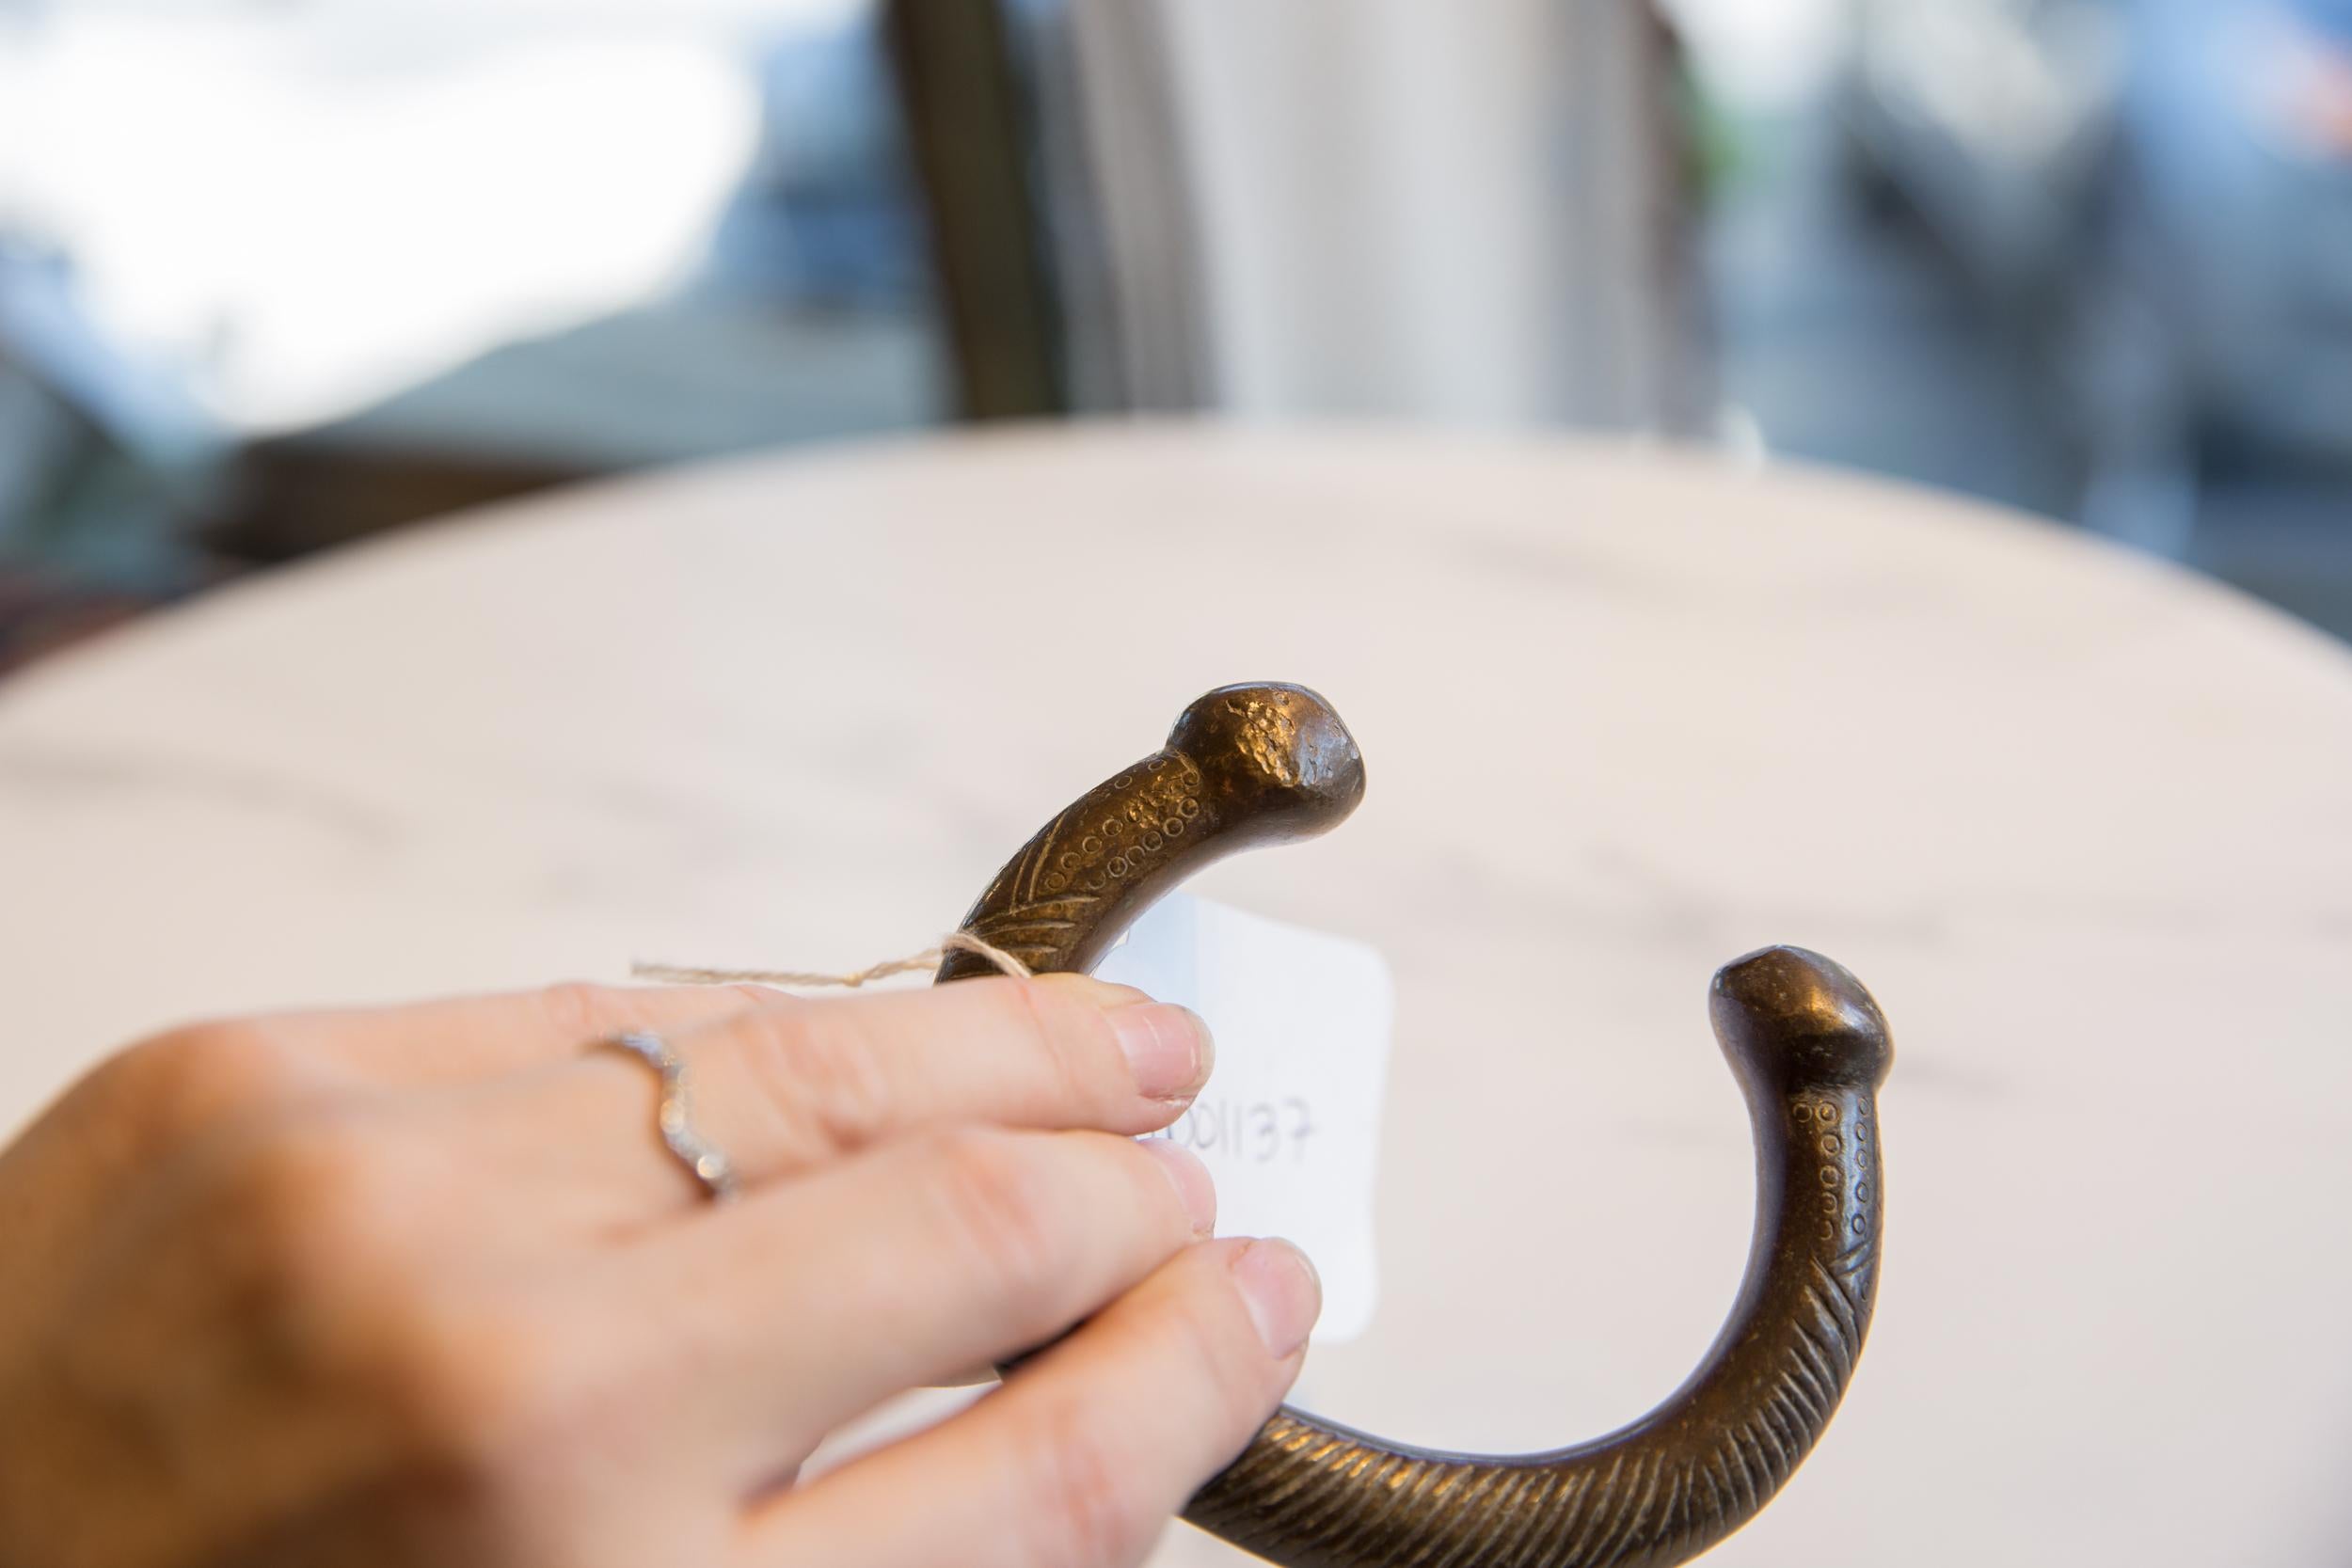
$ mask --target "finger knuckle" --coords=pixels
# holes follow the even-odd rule
[[[564,981],[544,987],[534,994],[537,1004],[555,1030],[566,1037],[588,1042],[632,1027],[636,1017],[635,1003],[628,989],[581,981]]]
[[[471,1490],[509,1488],[596,1433],[615,1431],[622,1401],[642,1386],[636,1356],[608,1330],[593,1335],[586,1315],[543,1293],[434,1275],[422,1270],[389,1275],[378,1271],[373,1287],[360,1287],[358,1275],[341,1276],[330,1300],[313,1296],[306,1311],[275,1314],[283,1326],[274,1336],[292,1370],[321,1397],[370,1417],[397,1452]]]
[[[1056,1185],[1038,1145],[1012,1134],[965,1127],[941,1135],[935,1142],[936,1187],[946,1204],[947,1227],[994,1298],[1018,1307],[1046,1291],[1065,1264],[1069,1243],[1066,1227],[1057,1223]]]
[[[563,1453],[639,1370],[628,1345],[605,1333],[600,1349],[592,1346],[584,1314],[545,1294],[501,1289],[447,1266],[447,1188],[434,1183],[430,1152],[362,1111],[310,1114],[246,1135],[224,1166],[203,1223],[229,1243],[225,1295],[281,1375],[373,1420],[397,1450],[468,1486],[504,1487]]]
[[[898,1095],[882,1053],[869,1049],[841,1023],[837,1005],[780,1005],[772,1001],[739,1022],[745,1068],[787,1155],[809,1161],[836,1157],[874,1142],[888,1125]]]
[[[134,1045],[109,1060],[93,1078],[92,1089],[124,1110],[142,1135],[158,1139],[197,1128],[238,1110],[273,1104],[286,1097],[297,1076],[296,1065],[281,1043],[260,1026],[232,1021],[184,1025]]]
[[[247,1258],[287,1295],[307,1296],[378,1276],[400,1260],[395,1255],[406,1218],[423,1196],[405,1185],[388,1143],[362,1117],[329,1113],[298,1117],[257,1132],[245,1138],[220,1196],[228,1212],[222,1222],[239,1237]]]
[[[420,1265],[411,1208],[431,1198],[405,1192],[373,1131],[341,1114],[305,1117],[249,1131],[203,1155],[187,1172],[193,1208],[181,1216],[174,1251],[204,1283],[204,1297],[233,1317],[240,1336],[268,1349],[268,1364],[300,1385],[353,1397],[372,1408],[377,1395],[412,1386],[405,1376],[381,1375],[388,1362],[401,1363],[402,1326],[437,1285],[434,1270]]]
[[[1194,1370],[1196,1386],[1203,1390],[1221,1423],[1235,1430],[1253,1427],[1263,1419],[1276,1401],[1269,1390],[1266,1354],[1246,1313],[1228,1287],[1214,1293],[1205,1291],[1182,1292],[1164,1306],[1163,1328],[1178,1347],[1181,1358]]]
[[[1051,987],[1015,976],[986,984],[1003,1013],[1012,1037],[1028,1039],[1035,1057],[1049,1075],[1052,1088],[1062,1104],[1086,1105],[1095,1101],[1103,1078],[1097,1067],[1116,1054],[1108,1022],[1100,1010]]]
[[[1155,1521],[1129,1467],[1120,1465],[1087,1407],[1072,1399],[1043,1402],[1015,1443],[1026,1470],[1021,1489],[1027,1493],[1021,1513],[1028,1528],[1025,1555],[1028,1568],[1091,1568],[1130,1560],[1154,1528]]]
[[[407,1447],[458,1474],[502,1475],[529,1458],[564,1449],[574,1434],[601,1429],[596,1414],[620,1381],[621,1347],[608,1344],[603,1355],[580,1355],[562,1312],[544,1300],[492,1294],[427,1294],[412,1298],[384,1321],[359,1361],[384,1406],[397,1413]]]

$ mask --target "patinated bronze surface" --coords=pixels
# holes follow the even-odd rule
[[[1695,1372],[1657,1409],[1616,1433],[1576,1446],[1522,1456],[1470,1456],[1404,1448],[1286,1408],[1185,1509],[1188,1520],[1287,1568],[1565,1568],[1682,1562],[1734,1532],[1767,1503],[1821,1435],[1854,1370],[1870,1320],[1880,1247],[1883,1195],[1874,1092],[1892,1061],[1887,1026],[1867,990],[1836,963],[1801,949],[1774,946],[1735,960],[1714,975],[1709,1002],[1713,1028],[1748,1101],[1757,1155],[1757,1209],[1748,1269],[1727,1322]],[[1087,970],[1149,904],[1203,863],[1240,847],[1313,835],[1345,819],[1364,792],[1361,757],[1339,717],[1311,690],[1280,684],[1215,690],[1186,708],[1162,750],[1089,792],[1026,844],[965,918],[967,927],[1043,972]],[[984,959],[957,952],[939,970],[941,981],[993,973]]]

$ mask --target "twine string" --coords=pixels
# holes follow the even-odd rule
[[[1034,975],[1029,967],[1012,954],[964,929],[946,933],[937,943],[918,953],[881,962],[861,970],[842,974],[761,969],[715,968],[638,960],[631,964],[631,974],[636,978],[689,984],[755,983],[781,987],[857,989],[875,981],[902,974],[935,969],[950,952],[966,952],[983,958],[1004,974],[1026,979]]]

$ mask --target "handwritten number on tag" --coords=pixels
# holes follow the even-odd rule
[[[1286,1158],[1293,1164],[1304,1159],[1308,1140],[1316,1130],[1308,1101],[1294,1095],[1279,1101],[1267,1100],[1241,1102],[1226,1099],[1200,1099],[1174,1125],[1148,1136],[1167,1138],[1200,1154],[1221,1149],[1228,1158],[1241,1158],[1258,1164],[1270,1164]]]
[[[1375,1169],[1394,1005],[1391,980],[1377,952],[1355,941],[1286,925],[1176,893],[1146,912],[1096,973],[1193,1008],[1210,1021],[1219,1047],[1216,1075],[1184,1116],[1159,1134],[1200,1156],[1218,1187],[1221,1228],[1231,1235],[1282,1235],[1304,1246],[1323,1275],[1327,1293],[1316,1342],[1331,1344],[1358,1335],[1369,1323],[1376,1292],[1373,1217]]]

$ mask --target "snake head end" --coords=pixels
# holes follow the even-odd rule
[[[1816,953],[1792,946],[1772,946],[1746,955],[1717,971],[1710,990],[1710,1016],[1724,1051],[1740,1072],[1778,1088],[1846,1086],[1869,1091],[1883,1082],[1891,1067],[1894,1048],[1883,1016],[1867,989],[1842,966]]]
[[[1296,685],[1266,683],[1228,686],[1209,692],[1186,707],[1169,734],[1168,745],[1193,761],[1226,821],[1252,843],[1311,836],[1338,825],[1358,806],[1365,788],[1364,767],[1357,744],[1333,707],[1316,692]]]

